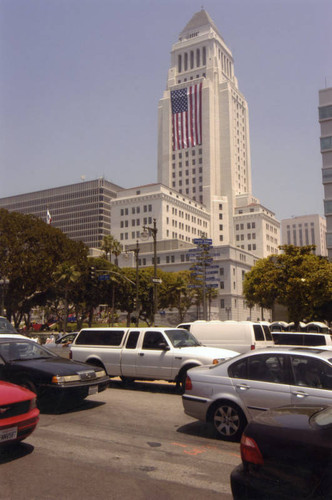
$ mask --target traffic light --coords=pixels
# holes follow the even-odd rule
[[[95,277],[95,267],[92,267],[92,265],[89,269],[89,277],[92,281]]]

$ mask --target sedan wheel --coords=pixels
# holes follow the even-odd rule
[[[214,408],[212,418],[214,427],[222,439],[231,441],[239,439],[241,435],[246,424],[246,420],[244,415],[241,409],[236,405],[230,402],[226,402],[224,403],[220,403]]]

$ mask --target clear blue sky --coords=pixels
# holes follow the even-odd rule
[[[157,181],[157,110],[166,82],[171,46],[194,13],[200,10],[202,2],[189,0],[0,0],[0,197],[7,196],[79,182],[82,175],[87,181],[101,176],[125,188]],[[214,21],[233,54],[239,87],[249,104],[253,192],[265,206],[274,211],[278,219],[304,214],[323,213],[323,189],[321,179],[321,158],[319,146],[318,90],[332,84],[332,0],[207,0],[202,4]]]

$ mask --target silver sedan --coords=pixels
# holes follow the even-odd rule
[[[276,347],[251,351],[213,366],[194,368],[188,371],[185,389],[182,399],[185,413],[199,420],[212,423],[217,431],[218,436],[226,440],[235,440],[239,439],[247,422],[260,412],[275,407],[292,404],[297,405],[332,405],[332,351],[315,348],[288,348]]]

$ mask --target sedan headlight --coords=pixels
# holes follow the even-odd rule
[[[52,383],[57,384],[59,384],[71,382],[77,382],[81,380],[81,379],[80,375],[76,375],[60,376],[57,375],[52,377]]]
[[[97,378],[101,378],[106,376],[106,374],[105,370],[101,370],[101,371],[96,372],[96,376]]]
[[[36,408],[37,408],[37,399],[36,397],[30,400],[30,410],[32,410]]]

